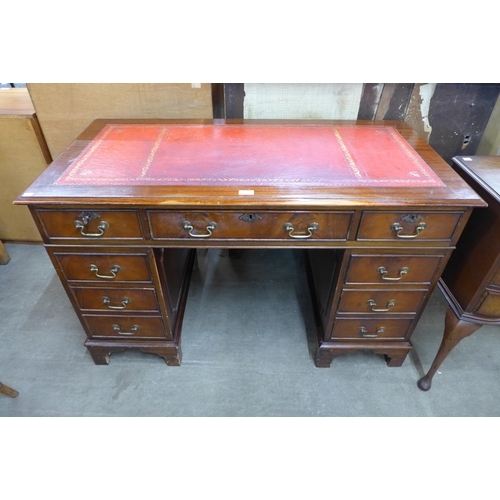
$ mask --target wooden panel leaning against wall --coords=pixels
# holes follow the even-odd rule
[[[405,121],[413,128],[451,165],[453,156],[475,155],[500,94],[500,84],[495,83],[477,84],[443,84],[417,83],[414,87],[406,115]]]
[[[13,201],[18,197],[21,192],[37,178],[51,161],[51,157],[41,131],[33,106],[26,88],[2,88],[0,92],[0,240],[29,241],[40,242],[41,238],[30,213],[25,207],[13,205]]]
[[[28,83],[27,87],[33,101],[39,121],[50,151],[54,158],[70,145],[73,141],[93,120],[101,118],[136,118],[213,119],[212,87],[210,83],[193,84],[189,83],[135,83],[131,84],[95,83],[71,83],[51,84]]]
[[[235,83],[224,83],[225,114],[226,118],[245,118],[266,105],[274,112],[274,116],[267,114],[267,118],[280,118],[283,111],[275,102],[281,101],[281,106],[285,105],[296,109],[287,112],[304,119],[325,112],[319,108],[325,101],[308,97],[320,89],[342,97],[343,102],[351,105],[357,102],[357,115],[353,117],[362,120],[402,120],[408,123],[447,161],[451,164],[451,158],[456,155],[475,154],[484,132],[491,120],[500,120],[500,104],[496,115],[491,113],[499,99],[500,84],[449,84],[395,83],[364,83],[360,94],[358,84],[261,84],[257,87],[250,83],[251,97],[251,110],[246,109],[247,101],[246,90],[249,84]],[[336,111],[325,118],[342,118],[347,106],[339,105]],[[499,130],[490,125],[491,133]],[[273,106],[268,106],[269,99],[274,102]],[[500,133],[496,139],[500,146]],[[304,99],[309,99],[304,107]],[[480,154],[497,154],[490,152]]]

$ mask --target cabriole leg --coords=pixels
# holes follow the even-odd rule
[[[445,328],[443,338],[440,347],[434,360],[427,374],[418,381],[417,385],[422,391],[426,391],[430,389],[432,384],[432,378],[442,363],[457,344],[463,339],[478,330],[483,325],[467,321],[461,320],[456,316],[450,306],[446,309],[445,324]]]

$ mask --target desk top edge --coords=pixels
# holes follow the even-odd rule
[[[77,205],[91,204],[148,206],[152,205],[194,207],[204,206],[208,208],[247,206],[291,207],[296,206],[330,208],[349,206],[367,207],[380,205],[389,206],[485,206],[484,202],[422,138],[405,122],[397,121],[321,120],[243,120],[239,119],[223,120],[195,120],[99,119],[94,121],[78,137],[17,200],[15,204],[36,205],[53,205],[73,203]],[[114,186],[112,195],[100,186],[52,186],[54,182],[68,166],[68,160],[84,148],[106,125],[111,124],[201,124],[214,125],[237,124],[322,126],[369,125],[394,127],[410,144],[446,185],[445,187],[341,187],[327,189],[310,187],[299,191],[293,188],[287,189],[263,186],[254,196],[240,196],[232,187],[200,187],[188,196],[177,186]]]

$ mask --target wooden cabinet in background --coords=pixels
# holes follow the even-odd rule
[[[0,239],[5,240],[30,241],[41,241],[40,235],[29,212],[26,207],[14,206],[13,203],[20,193],[44,171],[51,159],[29,96],[28,91],[24,88],[0,89]]]

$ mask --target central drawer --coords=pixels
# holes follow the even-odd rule
[[[216,212],[178,212],[149,210],[148,217],[152,238],[157,240],[180,239],[197,239],[226,240],[232,239],[253,240],[313,240],[346,241],[349,236],[349,230],[353,212],[298,212],[294,213],[261,211],[253,212],[230,211]]]

